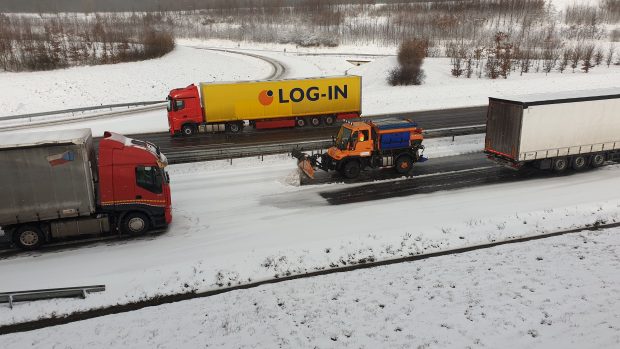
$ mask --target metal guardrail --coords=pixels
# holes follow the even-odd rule
[[[152,105],[154,104],[163,103],[166,101],[142,101],[144,102],[121,103],[87,107],[66,109],[53,111],[35,113],[15,115],[5,116],[0,116],[0,121],[20,119],[44,116],[63,114],[81,112],[95,110],[112,109],[114,108],[142,106]]]
[[[96,285],[92,286],[85,286],[61,288],[32,290],[24,291],[6,292],[0,293],[0,303],[8,303],[12,310],[14,302],[23,301],[31,301],[55,298],[62,298],[79,297],[86,298],[87,293],[100,292],[105,291],[105,285]]]
[[[259,156],[290,153],[294,150],[305,151],[317,151],[327,149],[333,145],[332,140],[316,140],[302,142],[275,144],[261,144],[229,146],[214,148],[191,150],[181,150],[178,152],[166,152],[166,156],[170,164],[229,159],[255,156]],[[423,133],[427,138],[450,137],[483,133],[487,130],[485,125],[469,126],[427,130]]]

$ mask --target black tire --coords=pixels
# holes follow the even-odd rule
[[[306,119],[302,118],[296,118],[295,123],[296,127],[305,127],[307,124]]]
[[[123,234],[134,235],[140,235],[145,233],[149,230],[150,226],[150,222],[148,217],[144,214],[139,212],[129,212],[124,216],[122,220],[120,229]]]
[[[230,123],[226,125],[227,130],[232,133],[239,133],[243,129],[243,125],[240,123]]]
[[[330,115],[324,117],[323,121],[325,125],[329,126],[333,125],[337,117]]]
[[[191,124],[186,124],[182,126],[181,132],[183,136],[187,136],[188,137],[193,135],[196,133],[196,129],[195,125]]]
[[[357,161],[353,160],[346,162],[342,169],[342,173],[346,178],[351,179],[357,178],[359,176],[361,169],[360,163]]]
[[[314,126],[312,127],[317,127],[321,125],[321,118],[317,116],[314,116],[309,118],[310,125]]]
[[[595,168],[600,167],[605,163],[605,155],[602,153],[597,153],[599,154],[594,154],[591,158],[590,166]]]
[[[558,172],[558,173],[563,172],[568,168],[569,164],[568,159],[563,157],[559,158],[554,158],[552,167],[553,171]]]
[[[24,250],[36,250],[45,242],[45,238],[43,233],[40,228],[32,225],[25,225],[20,227],[14,232],[13,236],[13,240],[16,245],[20,248]]]
[[[396,161],[395,167],[398,174],[407,174],[411,169],[413,165],[413,161],[412,158],[408,155],[401,155]]]
[[[581,155],[573,158],[572,163],[572,168],[577,171],[583,170],[583,169],[587,167],[588,162],[586,157]]]

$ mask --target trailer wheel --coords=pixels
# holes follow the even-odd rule
[[[18,228],[15,232],[13,236],[13,240],[18,247],[24,250],[35,250],[45,242],[45,239],[42,231],[38,227],[30,225],[25,225]]]
[[[553,167],[552,165],[553,171],[560,173],[559,172],[565,171],[568,167],[568,160],[565,158],[557,158],[553,160]]]
[[[296,118],[295,121],[296,127],[305,127],[307,123],[305,119],[303,118]]]
[[[242,124],[238,123],[231,123],[227,124],[227,130],[233,133],[237,133],[241,131],[243,127],[242,128]]]
[[[183,136],[190,136],[194,135],[195,131],[195,126],[191,124],[186,124],[182,126],[182,132]]]
[[[603,153],[599,153],[592,156],[590,165],[595,168],[599,167],[603,165],[605,161],[605,156]]]
[[[313,127],[317,127],[321,125],[321,118],[317,116],[315,116],[310,118],[310,123]]]
[[[346,178],[351,179],[357,178],[359,176],[361,169],[360,163],[358,161],[352,160],[350,161],[349,161],[343,166],[342,173]]]
[[[121,224],[121,231],[123,234],[134,235],[139,235],[143,234],[149,230],[150,223],[147,216],[139,212],[128,212],[123,218]]]
[[[325,125],[329,126],[333,125],[335,121],[335,117],[331,115],[327,115],[329,116],[325,116],[323,122],[324,120]]]
[[[572,162],[572,168],[577,171],[582,170],[587,166],[587,161],[585,156],[580,156],[582,155],[575,157]]]
[[[405,174],[409,172],[411,170],[413,162],[411,157],[407,155],[404,155],[399,157],[396,161],[396,167],[395,165],[396,171],[400,174]]]

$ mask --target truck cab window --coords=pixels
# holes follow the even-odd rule
[[[175,110],[182,110],[184,107],[184,101],[182,100],[176,100],[174,101],[175,103]]]
[[[361,141],[367,141],[371,138],[369,138],[369,134],[368,130],[363,130],[361,131],[363,139],[362,137],[360,140]]]
[[[137,166],[135,171],[136,173],[136,185],[151,192],[158,194],[162,193],[163,176],[158,168],[154,166]]]
[[[349,142],[349,138],[351,137],[352,130],[348,128],[344,127],[343,126],[340,130],[336,139],[336,145],[340,150],[344,150],[346,149]]]
[[[358,131],[354,131],[349,141],[351,151],[352,150],[354,150],[358,141],[359,137],[359,135]]]

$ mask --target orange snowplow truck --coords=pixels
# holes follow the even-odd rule
[[[179,134],[186,136],[190,136],[198,132],[240,132],[246,123],[257,129],[265,129],[331,125],[337,120],[357,118],[361,115],[361,76],[337,76],[313,78],[277,80],[247,81],[227,83],[201,83],[199,88],[194,85],[170,91],[167,100],[169,131],[172,136]]]
[[[335,170],[340,172],[345,177],[351,179],[358,177],[361,171],[367,168],[379,168],[394,167],[398,173],[405,174],[409,172],[415,162],[422,162],[426,160],[422,155],[424,147],[422,143],[423,139],[422,130],[412,121],[405,119],[392,119],[388,120],[366,120],[358,122],[345,122],[340,129],[332,147],[328,149],[327,153],[310,155],[302,153],[297,150],[293,150],[293,156],[297,158],[300,170],[310,178],[314,178],[314,170],[318,168],[326,171]]]

